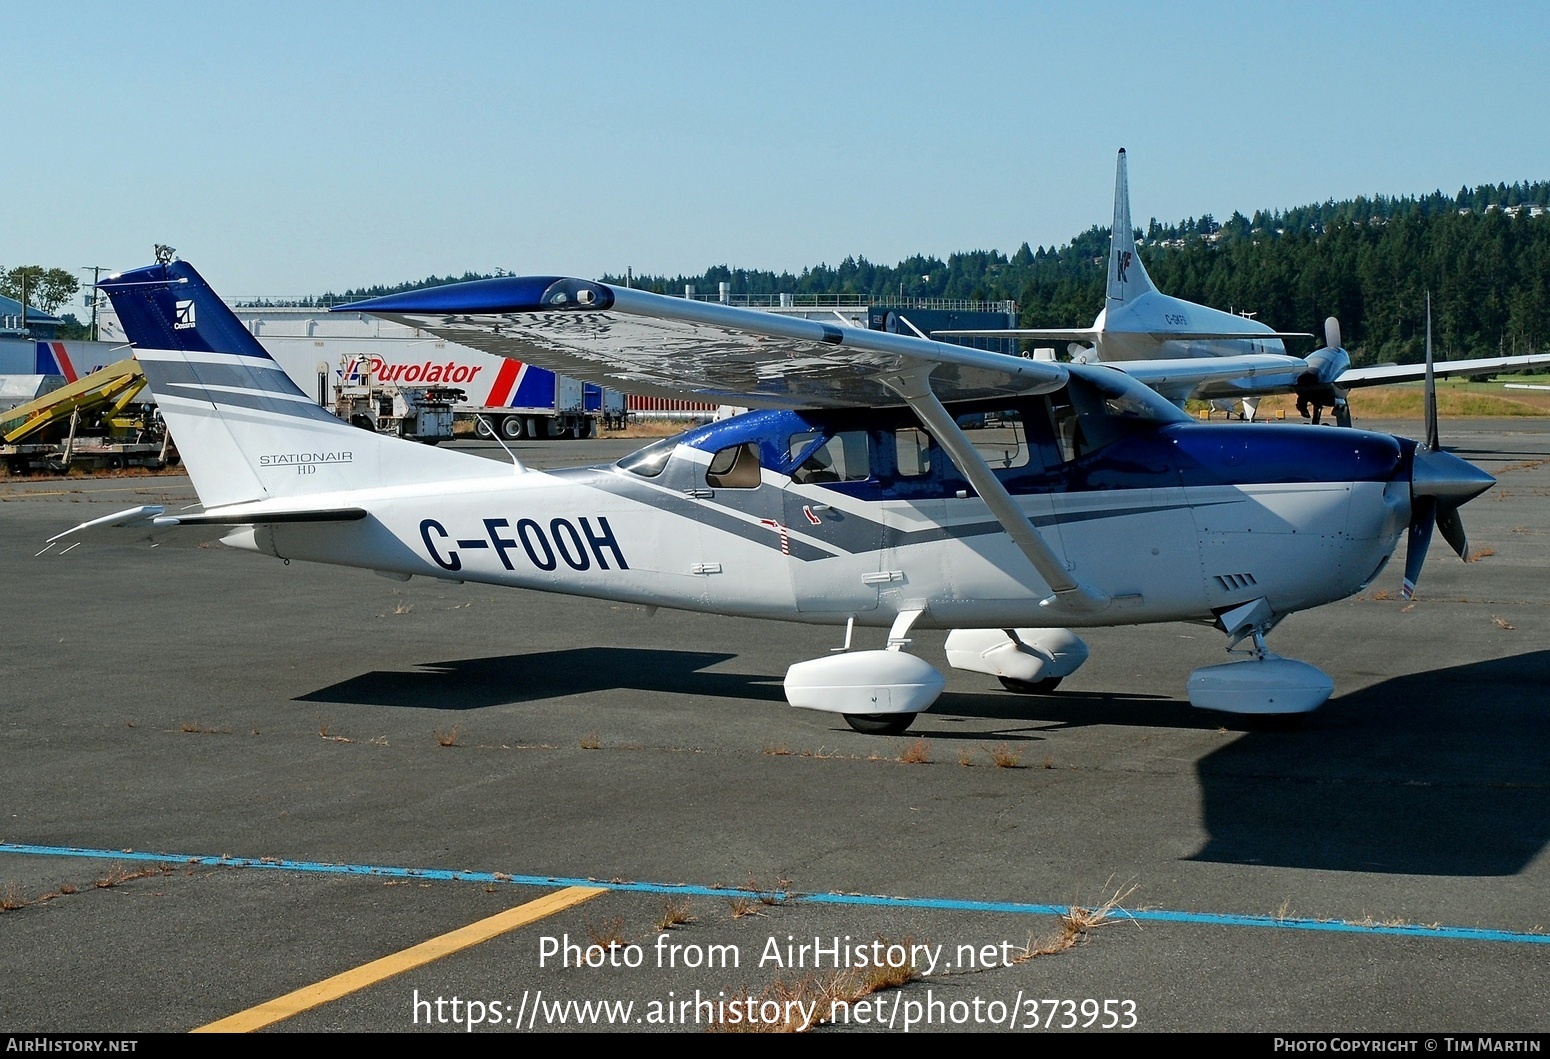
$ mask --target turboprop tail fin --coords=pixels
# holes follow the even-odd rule
[[[1115,308],[1156,289],[1137,255],[1130,213],[1126,152],[1123,147],[1118,152],[1113,223],[1106,298],[1106,306]]]

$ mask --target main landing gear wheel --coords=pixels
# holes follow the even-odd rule
[[[876,735],[901,735],[908,729],[916,717],[916,713],[897,713],[893,714],[842,714],[843,718],[852,729],[863,734]]]
[[[1062,681],[1063,677],[1049,677],[1036,681],[1030,682],[1002,676],[997,678],[1006,690],[1021,694],[1047,694],[1056,690]]]

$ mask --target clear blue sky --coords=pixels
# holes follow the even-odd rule
[[[698,272],[713,264],[791,270],[856,255],[890,265],[908,254],[1055,244],[1110,218],[1114,151],[1128,147],[1136,223],[1348,198],[1550,177],[1544,109],[1550,98],[1550,6],[1543,3],[1202,4],[686,3],[31,3],[0,3],[6,146],[0,157],[0,265],[133,267],[148,262],[153,242],[171,243],[225,295],[303,293],[497,267],[533,273]]]

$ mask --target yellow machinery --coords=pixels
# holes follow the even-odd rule
[[[60,469],[81,457],[112,466],[125,466],[131,463],[164,464],[168,459],[167,436],[159,421],[142,414],[126,413],[146,383],[139,363],[131,358],[116,363],[22,405],[0,413],[0,452],[13,471],[23,471],[36,462]]]

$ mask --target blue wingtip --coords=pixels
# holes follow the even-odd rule
[[[481,314],[568,310],[596,311],[608,308],[613,302],[613,293],[606,285],[584,280],[550,276],[510,276],[450,284],[399,293],[334,307],[331,311],[344,312],[438,314]]]

